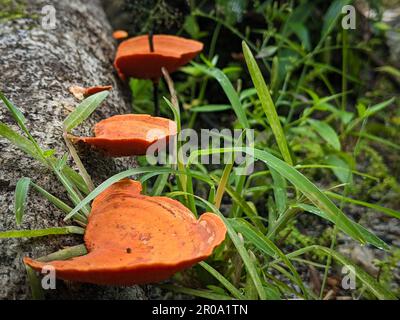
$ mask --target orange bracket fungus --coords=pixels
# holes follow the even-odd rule
[[[134,37],[121,42],[118,47],[115,59],[114,64],[121,78],[131,77],[145,79],[159,79],[162,75],[161,68],[165,67],[170,74],[180,67],[186,64],[202,51],[203,47],[202,43],[197,41],[170,35],[150,35],[152,34]]]
[[[73,142],[81,141],[104,151],[108,156],[117,157],[139,155],[145,155],[148,148],[154,143],[158,141],[165,141],[165,144],[169,142],[172,137],[176,135],[177,131],[176,123],[169,119],[142,114],[128,114],[124,115],[116,115],[101,121],[95,125],[94,129],[95,137],[81,137],[69,136]]]
[[[100,85],[98,86],[89,87],[85,88],[80,86],[70,86],[69,90],[77,99],[81,100],[89,96],[102,91],[111,90],[113,86],[109,85]]]
[[[111,85],[108,85],[104,86],[97,86],[86,88],[84,94],[85,97],[92,95],[99,92],[104,91],[111,90],[112,88],[112,86]]]
[[[123,39],[128,37],[128,32],[124,30],[115,30],[112,35],[114,39],[119,40]]]
[[[153,83],[155,111],[155,115],[159,115],[158,94],[158,82],[162,75],[161,69],[164,67],[170,74],[175,71],[180,67],[186,64],[202,51],[203,47],[202,43],[194,40],[186,39],[181,37],[169,35],[154,35],[151,33],[144,35],[131,38],[120,43],[117,50],[116,56],[114,61],[114,65],[121,79],[125,79],[129,77],[144,79],[151,79]]]
[[[157,282],[167,279],[175,273],[193,265],[211,255],[215,247],[223,242],[226,232],[226,227],[221,218],[212,213],[205,213],[197,220],[187,208],[177,201],[166,197],[154,197],[142,195],[140,182],[124,179],[110,186],[93,201],[92,208],[84,238],[88,254],[67,260],[60,260],[48,262],[42,262],[28,258],[23,258],[26,264],[39,272],[46,265],[51,265],[55,268],[57,277],[63,279],[97,284],[128,285]]]

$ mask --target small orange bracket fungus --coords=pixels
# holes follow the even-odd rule
[[[205,213],[197,220],[187,208],[177,201],[166,197],[149,197],[141,194],[141,184],[136,181],[125,179],[112,185],[100,194],[93,202],[92,209],[84,238],[88,254],[63,261],[42,262],[25,257],[23,261],[37,271],[41,271],[44,266],[51,265],[56,269],[56,276],[61,279],[98,284],[123,285],[141,284],[158,282],[169,278],[175,273],[205,259],[212,254],[215,247],[222,243],[226,234],[226,227],[221,218],[212,213]]]
[[[101,86],[100,85],[98,86],[89,87],[85,88],[80,86],[71,86],[69,89],[69,90],[77,99],[81,100],[89,96],[102,91],[111,90],[112,88],[112,86],[111,85]]]
[[[143,35],[128,39],[120,43],[118,47],[115,59],[114,64],[121,78],[131,77],[145,79],[160,79],[162,75],[161,67],[165,67],[170,74],[175,71],[180,67],[186,64],[202,51],[203,47],[202,43],[197,41],[170,35]]]
[[[111,85],[107,85],[105,86],[99,86],[89,87],[85,89],[84,96],[86,97],[102,91],[112,90],[112,86]]]
[[[124,30],[115,30],[112,35],[114,39],[119,40],[124,39],[128,37],[128,32]]]
[[[95,137],[81,137],[69,136],[73,142],[77,142],[81,141],[102,150],[108,155],[114,157],[118,157],[138,155],[145,155],[148,148],[154,143],[161,141],[165,141],[165,145],[169,142],[172,137],[176,135],[177,131],[176,123],[169,119],[142,114],[126,114],[124,115],[117,115],[101,121],[95,125],[94,129]]]

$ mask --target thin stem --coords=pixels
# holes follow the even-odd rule
[[[342,90],[343,94],[341,104],[341,109],[342,111],[346,111],[347,99],[347,93],[346,95],[347,87],[347,80],[348,58],[348,48],[347,50],[348,42],[348,34],[346,29],[342,27]],[[341,130],[343,133],[343,128],[344,126],[342,122],[341,126]]]
[[[221,28],[221,24],[222,23],[218,22],[214,30],[211,42],[208,58],[211,60],[215,53],[215,49],[217,41]]]
[[[153,33],[152,31],[149,31],[148,35],[148,39],[150,52],[154,52],[155,51],[154,48]]]
[[[159,82],[155,80],[153,80],[153,91],[154,109],[154,114],[155,116],[159,116],[160,114],[159,102],[158,91]]]
[[[289,207],[278,219],[274,224],[272,228],[268,231],[268,237],[269,239],[273,239],[279,232],[283,227],[287,225],[291,218],[293,218],[300,210],[297,208],[293,207]]]
[[[83,244],[79,244],[81,245],[78,245],[59,250],[59,251],[50,254],[36,259],[37,261],[46,262],[52,261],[55,260],[65,260],[80,256],[87,254],[87,250],[85,245]]]
[[[191,192],[193,195],[193,190],[192,177],[189,171],[181,159],[183,158],[181,151],[179,139],[177,139],[176,144],[177,166],[179,171],[188,173],[186,175],[178,174],[178,183],[181,189],[185,192]],[[171,96],[171,103],[175,110],[176,114],[177,136],[178,138],[181,130],[180,111],[179,102],[173,81],[170,76],[166,68],[163,67],[161,70],[162,72]],[[197,215],[197,212],[193,196],[189,197],[185,195],[185,199],[194,214]]]
[[[159,116],[160,114],[159,106],[158,87],[158,79],[153,79],[153,92],[154,110],[154,114],[155,116]],[[154,52],[155,51],[154,46],[153,36],[153,32],[151,29],[148,33],[148,37],[149,47],[150,52]]]
[[[67,132],[64,132],[63,135],[64,140],[69,151],[74,161],[77,166],[79,172],[87,185],[90,192],[94,190],[95,188],[91,178],[84,166],[75,148],[69,139]]]
[[[222,201],[222,198],[225,192],[225,188],[228,182],[229,177],[232,169],[233,167],[233,160],[232,158],[232,163],[227,164],[225,167],[219,183],[218,186],[214,202],[215,207],[219,209]]]

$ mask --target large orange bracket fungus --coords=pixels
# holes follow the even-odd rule
[[[95,137],[81,137],[69,136],[73,142],[77,142],[82,141],[98,149],[102,150],[109,156],[117,157],[139,155],[145,155],[148,148],[154,143],[158,141],[165,141],[165,145],[176,135],[177,131],[176,123],[169,119],[142,114],[126,114],[124,115],[117,115],[101,121],[95,125],[94,129]]]
[[[125,179],[111,185],[94,200],[84,239],[89,254],[62,261],[41,262],[27,258],[23,259],[27,264],[39,272],[46,264],[54,267],[58,278],[69,280],[99,284],[125,285],[140,284],[157,282],[167,279],[175,273],[205,259],[212,254],[214,248],[224,241],[226,228],[221,218],[212,213],[204,213],[198,220],[187,208],[177,201],[166,197],[149,197],[141,194],[141,184],[136,181]]]

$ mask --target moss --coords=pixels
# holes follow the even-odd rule
[[[375,260],[376,267],[379,267],[379,277],[378,275],[379,282],[389,290],[393,292],[396,296],[400,296],[400,288],[398,280],[398,273],[395,271],[399,269],[400,253],[400,248],[393,248],[393,250],[387,255],[385,259],[381,261]]]
[[[28,16],[28,14],[26,10],[26,6],[25,2],[18,0],[0,0],[0,22],[8,21],[23,18]]]
[[[133,12],[129,29],[135,31],[135,33],[145,33],[152,31],[155,33],[161,33],[166,30],[172,31],[170,29],[177,31],[182,27],[185,15],[189,13],[189,8],[186,2],[182,0],[170,2],[163,0],[123,0],[127,12]]]
[[[332,233],[332,228],[326,228],[322,234],[318,237],[302,233],[296,226],[296,221],[292,221],[285,229],[280,232],[280,237],[286,237],[285,241],[285,245],[297,249],[306,247],[311,246],[316,244],[326,246],[330,244]],[[310,256],[312,261],[317,262],[323,262],[326,256],[326,255],[318,251],[312,251]]]
[[[381,201],[385,201],[385,206],[395,205],[400,194],[400,186],[395,176],[390,174],[393,169],[389,169],[381,155],[373,148],[367,145],[364,145],[362,151],[363,162],[366,164],[363,171],[379,179],[379,183],[370,179],[359,179],[352,187],[352,194],[356,195],[357,197],[368,201],[372,198]]]

